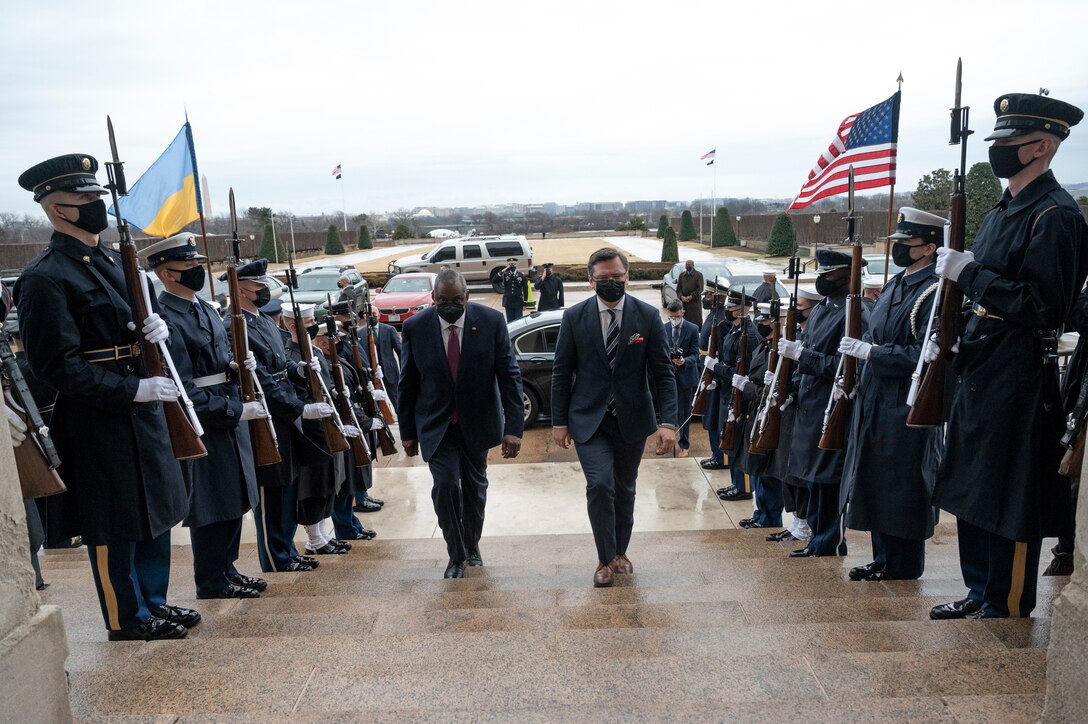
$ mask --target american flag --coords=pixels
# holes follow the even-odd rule
[[[699,160],[704,161],[710,159],[712,160],[716,158],[716,148],[702,155]]]
[[[860,113],[851,115],[842,121],[833,140],[811,171],[789,210],[800,210],[821,199],[846,192],[849,166],[854,166],[855,191],[895,184],[898,125],[901,93],[897,91],[891,98]]]
[[[340,179],[342,174],[341,164],[339,164],[333,169],[332,174],[336,179]]]

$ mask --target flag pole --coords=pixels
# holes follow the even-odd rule
[[[272,214],[270,218],[271,227],[272,233],[272,242],[274,255],[274,259],[275,263],[279,264],[278,251],[278,243],[276,238],[274,214]]]
[[[206,265],[208,277],[209,289],[212,299],[216,299],[214,280],[214,276],[212,272],[212,258],[209,252],[209,243],[207,235],[204,212],[200,209],[199,216],[200,226],[204,249],[204,255],[206,258]]]
[[[212,258],[210,253],[203,207],[202,191],[200,182],[199,171],[196,160],[195,145],[192,139],[191,128],[186,108],[183,104],[183,112],[185,120],[186,138],[189,148],[193,169],[194,189],[203,244],[203,253],[206,259],[206,267],[210,294],[212,299],[216,299],[214,280],[214,276],[212,272]]]
[[[346,199],[342,177],[342,171],[340,175],[342,198],[342,208],[344,231],[347,232],[348,230],[346,215]]]
[[[716,173],[717,169],[716,158],[715,159],[713,174],[712,199],[712,204],[710,212],[711,218],[710,226],[711,236],[709,246],[713,248],[713,241],[714,227],[717,209],[716,202]]]
[[[894,207],[894,195],[895,181],[893,176],[890,186],[889,204],[887,216],[887,228],[885,240],[885,254],[884,275],[883,284],[887,284],[889,273],[890,249],[889,238],[893,232]],[[900,92],[904,79],[901,71],[897,79],[898,87],[898,92]]]

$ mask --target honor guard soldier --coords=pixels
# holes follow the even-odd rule
[[[58,393],[49,428],[63,465],[59,471],[80,514],[80,531],[86,544],[109,640],[146,640],[180,638],[201,619],[197,612],[166,604],[170,558],[170,529],[186,515],[188,504],[180,467],[174,456],[161,401],[178,399],[179,391],[167,377],[139,377],[137,334],[154,344],[167,338],[167,325],[154,311],[146,320],[134,320],[119,255],[101,244],[98,235],[108,227],[104,193],[95,176],[97,161],[88,155],[74,154],[49,159],[23,172],[18,181],[40,203],[54,230],[48,249],[28,264],[13,291],[30,368]]]
[[[280,312],[280,301],[271,299],[271,291],[263,279],[267,273],[267,259],[261,258],[237,268],[241,298],[230,302],[240,306],[245,316],[249,348],[257,362],[255,373],[264,393],[265,403],[271,415],[281,459],[277,464],[256,466],[255,470],[259,499],[254,515],[259,540],[258,557],[263,572],[309,572],[318,566],[317,559],[300,557],[293,541],[297,526],[297,482],[300,460],[314,454],[306,449],[313,444],[303,436],[300,421],[305,405],[297,394],[292,380],[302,380],[296,364],[288,359],[281,330],[269,312]],[[226,281],[225,274],[220,276],[220,281]]]
[[[539,293],[537,304],[537,311],[559,310],[565,307],[564,286],[562,279],[556,274],[552,263],[545,263],[542,267],[542,276],[534,283],[534,287]]]
[[[722,391],[719,385],[711,385],[705,390],[706,411],[701,420],[702,427],[707,431],[711,456],[700,462],[701,468],[709,470],[719,470],[727,467],[723,453],[720,448],[721,424],[719,417],[719,401]],[[706,282],[706,287],[701,306],[709,311],[700,329],[700,352],[705,358],[709,351],[711,334],[715,324],[722,325],[733,323],[722,302],[728,291],[723,281],[720,285],[716,278]]]
[[[955,385],[947,426],[946,455],[937,478],[934,503],[956,516],[961,568],[968,591],[967,598],[933,608],[931,618],[1024,617],[1034,610],[1041,538],[1070,533],[1070,488],[1058,471],[1063,452],[1060,441],[1064,426],[1056,360],[1056,339],[1088,275],[1088,226],[1078,205],[1050,171],[1051,161],[1084,112],[1070,104],[1041,95],[1015,93],[1000,96],[994,104],[997,117],[988,156],[994,174],[1009,184],[997,205],[982,220],[971,252],[938,249],[937,274],[955,283],[971,306],[954,361]]]
[[[884,286],[883,276],[879,276],[873,275],[862,280],[862,302],[866,310],[871,313],[872,312]],[[888,238],[896,238],[893,233],[893,236]],[[905,207],[903,211],[907,211]]]
[[[528,279],[516,268],[517,258],[509,258],[507,265],[500,274],[503,292],[503,306],[505,310],[507,321],[511,321],[522,317],[528,293]]]
[[[818,263],[816,289],[824,298],[812,311],[800,341],[780,340],[778,353],[797,362],[794,378],[794,393],[797,410],[790,452],[789,474],[807,483],[809,491],[809,513],[807,520],[813,536],[806,546],[790,553],[790,557],[827,556],[845,556],[847,551],[839,500],[845,450],[819,449],[826,406],[831,398],[839,363],[839,348],[845,327],[851,260],[850,254],[821,248],[816,255]],[[867,326],[867,314],[862,310],[862,330]]]
[[[164,290],[159,297],[160,308],[171,329],[169,346],[177,371],[205,431],[202,440],[209,453],[204,457],[181,462],[189,485],[189,513],[184,522],[190,531],[197,598],[255,598],[267,587],[265,580],[242,575],[236,570],[243,516],[258,502],[249,426],[240,423],[263,416],[264,410],[259,402],[242,403],[237,379],[232,370],[230,338],[216,309],[196,295],[205,286],[205,257],[197,252],[194,235],[186,231],[146,247],[141,254],[163,284]],[[252,356],[240,362],[253,369],[257,366]]]
[[[910,428],[905,425],[910,408],[907,401],[938,286],[935,270],[936,250],[943,244],[945,219],[907,206],[900,211],[896,231],[888,238],[894,242],[891,252],[894,262],[904,269],[891,279],[870,313],[869,328],[862,339],[843,338],[838,350],[863,362],[852,419],[841,494],[848,529],[871,531],[873,562],[850,570],[850,580],[918,579],[924,571],[925,541],[933,535],[937,515],[930,501],[943,445],[941,428]]]

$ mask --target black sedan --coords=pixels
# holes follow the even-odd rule
[[[508,328],[522,377],[526,428],[541,419],[550,418],[551,377],[555,351],[563,310],[555,310],[535,313],[510,322]]]

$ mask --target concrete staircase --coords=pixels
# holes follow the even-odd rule
[[[847,582],[844,568],[868,561],[868,537],[852,533],[849,559],[787,559],[794,544],[765,543],[763,531],[719,530],[635,534],[630,553],[636,572],[611,589],[592,589],[593,547],[589,535],[484,538],[481,548],[486,567],[470,570],[464,580],[441,580],[446,560],[441,540],[381,540],[357,545],[347,556],[323,557],[321,569],[309,574],[271,574],[269,590],[258,600],[194,602],[189,547],[174,546],[172,602],[199,608],[205,619],[183,642],[106,643],[84,550],[47,552],[45,602],[62,605],[72,653],[68,661],[73,710],[82,721],[397,721],[424,720],[578,721],[665,720],[772,722],[818,721],[1029,722],[1042,711],[1050,606],[1066,579],[1040,579],[1041,602],[1033,620],[931,622],[925,617],[931,605],[962,596],[953,528],[944,523],[929,546],[926,578],[917,582]],[[244,546],[240,570],[257,573],[255,550]]]

